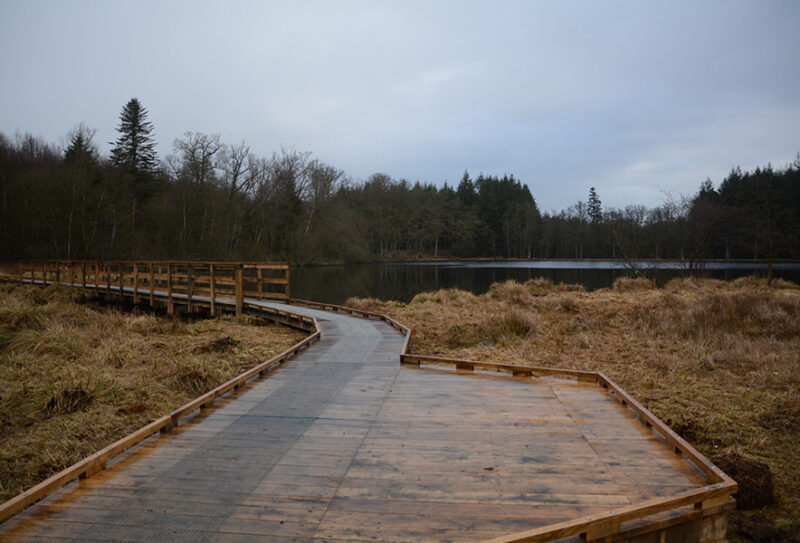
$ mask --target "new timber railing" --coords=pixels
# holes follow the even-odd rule
[[[699,469],[706,476],[706,485],[671,496],[660,497],[614,510],[493,539],[490,543],[543,543],[579,536],[582,541],[600,542],[623,541],[641,534],[650,533],[708,517],[723,515],[738,487],[737,483],[602,372],[505,364],[412,354],[409,351],[412,330],[386,315],[352,308],[303,300],[290,300],[294,304],[383,320],[405,335],[400,357],[401,363],[406,365],[444,367],[460,372],[500,372],[515,378],[530,379],[544,376],[571,379],[605,388],[611,397],[632,411],[639,422],[654,432],[679,455]]]
[[[117,295],[120,299],[124,297],[132,298],[133,303],[165,304],[169,315],[174,313],[176,304],[185,305],[189,313],[201,308],[207,308],[211,314],[216,314],[220,305],[233,305],[238,315],[244,310],[244,298],[288,300],[290,296],[290,268],[289,263],[198,262],[45,260],[47,261],[20,261],[18,268],[18,279],[40,284],[61,284],[92,289],[97,295],[102,291],[106,296]]]

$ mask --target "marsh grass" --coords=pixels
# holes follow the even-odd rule
[[[756,464],[764,463],[774,475],[775,503],[757,511],[739,513],[734,522],[764,522],[783,527],[782,535],[800,532],[800,322],[800,293],[794,284],[747,278],[728,283],[716,280],[676,279],[656,291],[648,280],[618,280],[613,288],[590,292],[560,292],[539,279],[523,284],[508,281],[492,285],[488,292],[463,304],[464,296],[452,296],[443,291],[420,294],[407,306],[370,300],[369,310],[388,314],[413,329],[411,351],[460,358],[603,371],[712,459],[723,462],[737,455]],[[347,303],[359,308],[359,299]]]
[[[618,277],[613,284],[613,289],[622,292],[627,292],[648,290],[652,288],[652,282],[646,278],[640,277],[636,278],[626,277]]]
[[[255,317],[223,317],[191,323],[147,314],[127,313],[111,308],[101,309],[78,303],[79,293],[64,287],[41,287],[0,284],[0,419],[0,502],[14,495],[236,375],[282,351],[302,339],[304,334]]]

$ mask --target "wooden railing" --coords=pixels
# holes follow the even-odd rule
[[[43,284],[62,284],[92,289],[98,293],[102,290],[107,295],[114,293],[121,298],[130,296],[134,303],[146,303],[154,306],[157,298],[166,298],[168,313],[173,314],[176,302],[186,306],[189,313],[201,306],[209,308],[212,314],[216,314],[219,302],[235,305],[237,315],[242,312],[244,298],[267,299],[290,299],[290,266],[286,263],[200,262],[110,261],[78,261],[48,260],[44,261],[20,261],[17,274],[20,280]]]

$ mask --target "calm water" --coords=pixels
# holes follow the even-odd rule
[[[456,262],[380,264],[358,264],[339,266],[296,267],[292,271],[292,297],[341,304],[348,298],[354,296],[409,301],[419,292],[455,287],[479,294],[486,292],[492,283],[512,279],[523,282],[531,278],[544,277],[556,282],[583,284],[589,290],[610,287],[616,278],[631,274],[626,264],[615,261],[549,261],[479,262],[460,261]],[[750,275],[766,276],[767,264],[749,262],[731,262],[706,262],[698,275],[728,280]],[[659,284],[663,284],[671,278],[689,275],[687,264],[682,262],[643,262],[637,264],[650,277],[655,276]],[[774,276],[800,283],[800,262],[774,264]]]

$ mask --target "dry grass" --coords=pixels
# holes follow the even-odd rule
[[[620,292],[627,292],[647,290],[651,288],[651,281],[642,277],[635,278],[625,277],[619,277],[614,281],[613,288]]]
[[[303,333],[251,317],[222,317],[190,324],[147,314],[131,314],[109,309],[98,309],[74,302],[75,292],[65,287],[37,287],[0,284],[0,501],[4,501],[58,471],[245,370],[268,359],[304,338]]]
[[[470,359],[603,371],[713,460],[737,456],[766,463],[774,474],[777,503],[755,513],[740,514],[736,524],[744,534],[746,523],[763,518],[790,534],[800,529],[800,299],[796,285],[773,281],[772,287],[758,279],[742,279],[729,283],[712,280],[683,279],[670,281],[663,289],[652,290],[649,280],[617,281],[614,288],[591,292],[559,292],[537,280],[523,284],[508,282],[493,285],[487,294],[478,297],[452,290],[420,294],[408,305],[370,301],[369,309],[390,315],[413,329],[412,352]],[[350,300],[347,305],[360,306],[360,300]]]

